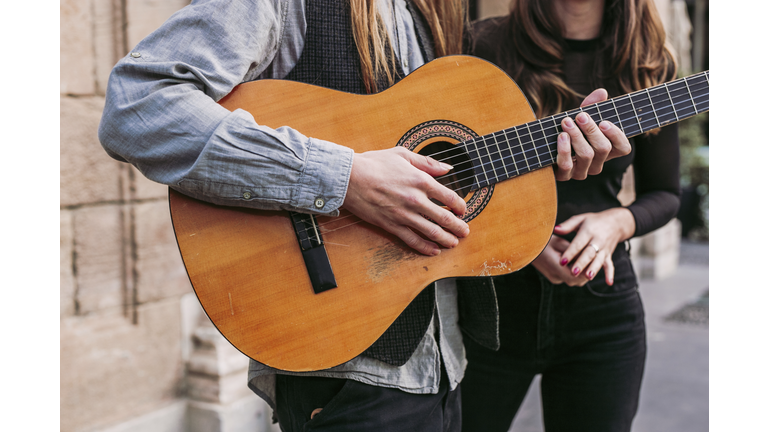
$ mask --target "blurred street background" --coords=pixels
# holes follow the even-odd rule
[[[674,274],[661,280],[648,278],[640,280],[640,291],[645,307],[648,336],[648,355],[642,388],[639,410],[633,425],[633,432],[700,432],[709,430],[709,246],[707,242],[683,240],[680,246],[680,260],[678,269]],[[537,376],[511,429],[512,432],[543,432]]]

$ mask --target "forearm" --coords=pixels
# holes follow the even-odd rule
[[[271,129],[256,124],[250,114],[243,111],[229,112],[195,89],[182,90],[180,85],[169,91],[152,92],[134,101],[127,101],[124,95],[108,95],[99,137],[108,153],[137,167],[147,178],[169,186],[196,198],[222,205],[244,206],[265,209],[283,209],[334,214],[343,201],[351,168],[353,151],[326,141],[309,138],[290,128]],[[326,204],[319,209],[313,204],[319,196]]]
[[[636,155],[634,165],[636,199],[628,208],[634,215],[637,226],[635,236],[641,236],[663,226],[676,216],[680,203],[680,162],[678,128],[675,124],[663,128],[657,134],[648,136],[640,136],[636,138]]]
[[[116,65],[110,78],[99,137],[108,154],[117,159],[133,164],[147,177],[197,198],[218,204],[271,209],[283,209],[334,214],[343,201],[351,168],[352,150],[324,141],[311,139],[290,128],[272,129],[258,124],[250,114],[239,110],[232,112],[215,103],[240,83],[256,77],[269,65],[278,47],[273,42],[280,37],[279,2],[275,0],[241,1],[214,0],[189,6],[175,15]],[[324,198],[322,209],[315,206],[316,198]]]

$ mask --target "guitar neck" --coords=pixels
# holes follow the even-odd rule
[[[709,70],[693,75],[588,106],[579,108],[462,142],[472,162],[474,179],[471,189],[476,190],[554,164],[557,156],[557,137],[562,131],[561,122],[566,116],[572,118],[584,111],[597,121],[607,120],[621,129],[628,138],[695,116],[709,110]]]

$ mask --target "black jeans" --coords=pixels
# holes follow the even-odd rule
[[[277,414],[282,432],[311,431],[356,432],[370,431],[413,432],[459,432],[461,428],[461,393],[459,387],[452,391],[448,390],[447,379],[443,373],[438,394],[413,394],[394,389],[368,385],[352,380],[317,377],[277,375]],[[320,413],[311,418],[312,410],[323,408]]]
[[[634,286],[615,289],[596,282],[584,287],[553,286],[529,266],[515,274],[503,277],[496,281],[500,313],[500,329],[501,347],[498,353],[485,348],[464,337],[469,365],[462,383],[462,413],[464,424],[463,431],[505,432],[509,429],[535,375],[541,374],[541,395],[544,426],[547,432],[578,431],[600,432],[629,431],[638,406],[639,393],[646,355],[644,312],[638,292]]]

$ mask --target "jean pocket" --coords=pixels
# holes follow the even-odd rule
[[[349,390],[356,384],[353,380],[347,379],[339,391],[322,407],[317,407],[322,409],[306,422],[303,429],[306,432],[313,430],[313,428],[321,426],[329,420],[339,415],[343,415],[343,409],[348,403],[346,394],[354,390]]]
[[[585,285],[588,291],[593,295],[599,297],[618,297],[636,293],[638,289],[637,279],[628,252],[614,254],[614,285],[608,285],[605,281],[604,271],[601,271],[594,279]]]

